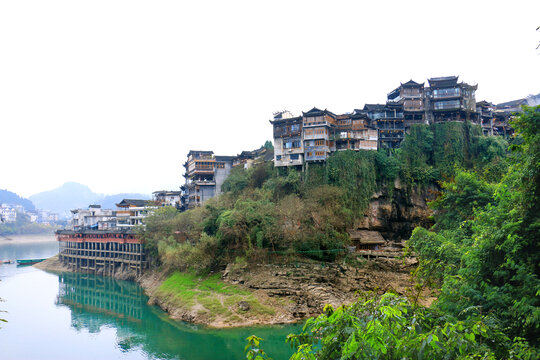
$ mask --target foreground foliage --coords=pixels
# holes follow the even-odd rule
[[[444,192],[440,199],[432,204],[437,212],[435,218],[436,222],[432,229],[416,228],[410,241],[410,246],[419,256],[421,265],[418,272],[422,281],[437,283],[442,287],[436,307],[457,319],[462,319],[472,312],[478,314],[495,314],[501,326],[509,336],[521,336],[537,346],[540,338],[540,250],[538,242],[540,232],[540,108],[524,108],[524,113],[517,118],[514,125],[524,141],[521,145],[514,145],[508,171],[497,183],[491,183],[472,172],[460,171],[455,178],[443,184]],[[470,309],[465,316],[464,309]]]
[[[450,133],[448,138],[453,138],[450,152],[459,156],[436,159],[440,151],[430,152],[435,147],[442,147],[424,127],[413,129],[414,145],[405,141],[404,150],[412,156],[404,158],[415,171],[403,173],[410,182],[443,177],[442,194],[431,206],[435,209],[434,225],[431,229],[415,228],[409,243],[409,250],[414,251],[421,262],[414,274],[418,282],[417,292],[427,285],[439,289],[438,300],[429,308],[417,307],[414,296],[412,302],[389,293],[379,298],[367,298],[335,310],[329,306],[319,317],[307,321],[302,333],[288,336],[288,340],[297,350],[290,359],[539,359],[540,354],[538,350],[540,335],[540,180],[540,108],[525,107],[523,112],[513,123],[521,139],[511,146],[511,157],[503,158],[499,141],[492,139],[461,143]],[[476,162],[478,166],[468,167],[471,156],[478,148],[487,151],[487,155]],[[456,153],[460,148],[467,150],[460,155]]]
[[[352,304],[334,309],[328,304],[321,315],[306,322],[301,333],[288,335],[287,341],[296,351],[290,360],[341,359],[499,359],[537,359],[540,354],[522,339],[518,338],[510,339],[499,330],[494,319],[487,317],[471,317],[465,320],[452,320],[436,310],[413,306],[407,299],[388,293],[379,298],[363,298]],[[246,350],[248,359],[266,359],[268,355],[261,349],[260,338],[250,337]],[[252,353],[261,357],[252,357]]]

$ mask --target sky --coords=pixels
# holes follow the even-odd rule
[[[126,192],[150,193],[162,189],[176,190],[184,182],[182,165],[189,150],[213,150],[216,155],[235,155],[244,150],[253,150],[272,138],[272,112],[286,109],[297,115],[316,106],[337,113],[351,112],[367,103],[384,103],[388,92],[410,79],[423,83],[429,77],[457,75],[465,82],[478,84],[477,99],[500,103],[540,92],[540,30],[540,1],[310,1],[229,1],[49,0],[4,0],[0,5],[0,187],[27,196],[57,187],[70,180],[87,185],[95,192],[107,194]]]

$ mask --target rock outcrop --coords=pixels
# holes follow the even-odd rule
[[[412,259],[405,260],[380,258],[375,262],[368,262],[361,267],[354,267],[340,264],[302,263],[295,262],[288,264],[259,265],[233,271],[230,266],[224,273],[223,279],[234,284],[239,284],[257,292],[262,292],[269,297],[288,299],[286,311],[289,315],[289,321],[319,315],[327,303],[336,307],[345,304],[350,303],[358,299],[358,292],[372,291],[380,294],[390,290],[405,295],[410,287],[410,271],[416,264],[416,260]]]
[[[397,179],[394,183],[392,191],[388,191],[374,193],[370,201],[369,206],[364,217],[357,220],[355,224],[355,230],[370,230],[380,232],[386,240],[397,242],[408,239],[416,226],[430,227],[432,225],[431,218],[433,211],[428,207],[427,202],[435,200],[440,190],[434,185],[423,187],[406,187]]]

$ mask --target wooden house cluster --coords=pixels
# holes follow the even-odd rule
[[[295,117],[288,111],[279,112],[274,114],[274,119],[269,122],[273,125],[274,147],[274,166],[301,166],[305,163],[323,161],[334,151],[347,149],[356,150],[377,150],[377,130],[369,125],[370,120],[365,113],[357,111],[350,114],[337,115],[327,110],[314,108],[306,112],[302,112],[302,116]]]
[[[376,150],[380,148],[398,148],[410,127],[416,124],[428,124],[455,121],[459,122],[468,121],[482,126],[485,135],[509,135],[513,133],[509,123],[512,114],[517,111],[521,111],[520,105],[534,105],[540,102],[540,94],[511,102],[495,105],[486,101],[476,102],[477,85],[460,82],[458,76],[428,78],[428,86],[411,80],[400,85],[387,94],[386,104],[367,104],[361,109],[356,109],[350,113],[337,115],[326,109],[314,108],[296,117],[288,111],[277,112],[270,122],[273,126],[274,150],[274,163],[276,167],[289,166],[303,166],[310,162],[325,161],[331,152],[343,150]]]

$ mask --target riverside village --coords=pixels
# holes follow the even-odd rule
[[[469,123],[478,127],[484,136],[500,136],[508,139],[514,132],[510,120],[522,110],[521,105],[534,106],[540,104],[540,94],[495,105],[487,100],[477,101],[475,95],[478,85],[460,82],[458,76],[432,77],[425,83],[419,83],[412,80],[402,83],[388,93],[385,103],[369,104],[345,114],[336,114],[326,109],[313,108],[299,115],[292,114],[288,111],[277,111],[269,122],[273,131],[273,146],[264,146],[254,150],[246,150],[235,156],[217,155],[211,150],[190,150],[183,165],[185,181],[177,190],[165,190],[155,191],[151,200],[125,199],[118,203],[116,209],[102,209],[100,205],[90,205],[85,209],[73,209],[70,224],[66,229],[57,231],[56,236],[60,245],[59,262],[68,269],[75,271],[85,271],[112,276],[118,272],[124,274],[132,272],[138,277],[149,267],[150,259],[139,231],[145,227],[144,219],[158,208],[170,207],[182,212],[203,206],[206,201],[221,194],[223,184],[233,169],[249,169],[256,164],[273,163],[276,172],[284,168],[293,168],[304,173],[309,171],[310,165],[325,164],[327,158],[337,151],[390,151],[398,149],[413,126],[447,123]],[[403,219],[390,219],[397,224],[380,224],[379,213],[384,209],[371,207],[357,223],[358,227],[347,230],[351,241],[348,250],[367,258],[390,257],[401,257],[403,236],[391,228],[403,225]],[[6,203],[2,207],[3,221],[9,221],[16,216],[14,211]],[[192,242],[197,240],[179,236],[178,240]],[[427,215],[425,219],[418,218],[410,221],[427,221]]]
[[[105,1],[0,1],[0,341],[1,360],[539,360],[540,350],[540,0],[497,1],[257,1]]]
[[[287,341],[292,345],[293,359],[376,358],[397,359],[396,353],[416,354],[402,358],[465,359],[467,354],[487,354],[484,359],[534,359],[539,332],[537,287],[508,289],[508,283],[530,281],[538,286],[538,264],[526,256],[538,257],[538,228],[528,224],[538,224],[538,152],[539,94],[497,104],[475,98],[479,84],[465,83],[456,75],[397,83],[379,103],[360,105],[341,115],[320,106],[296,114],[282,109],[266,120],[269,140],[235,155],[219,155],[212,149],[201,150],[193,136],[184,164],[178,164],[184,178],[175,189],[155,190],[151,199],[124,198],[112,208],[93,203],[72,210],[67,224],[54,228],[59,253],[49,258],[16,259],[21,264],[58,274],[56,305],[72,310],[72,327],[95,333],[120,322],[126,329],[117,342],[127,352],[136,347],[157,358],[174,352],[186,358],[209,358],[213,356],[199,340],[177,342],[178,330],[188,339],[199,331],[238,331],[236,347],[244,349],[248,359],[268,359],[264,347],[283,359],[292,353],[278,345],[265,347],[260,336],[292,332]],[[56,223],[59,215],[41,210],[26,214],[19,204],[1,204],[1,224],[15,224],[18,216],[31,216],[33,222]],[[500,249],[513,246],[509,239],[521,244],[507,254]],[[100,315],[91,321],[84,317],[84,311]],[[392,357],[370,356],[393,351]],[[149,321],[164,323],[154,328]],[[148,343],[161,343],[153,349]]]

